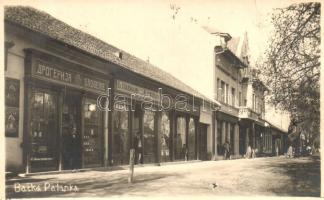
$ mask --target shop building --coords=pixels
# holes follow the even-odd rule
[[[214,50],[214,88],[215,100],[221,103],[221,108],[215,113],[214,122],[215,126],[214,137],[215,159],[219,159],[219,157],[223,155],[223,146],[225,142],[229,143],[231,158],[239,157],[239,133],[240,129],[239,124],[239,107],[242,102],[242,84],[241,86],[242,78],[241,69],[245,68],[248,66],[228,48],[226,47],[228,42],[233,38],[228,34],[213,30],[207,27],[204,27],[206,31],[213,35],[214,35],[216,43]]]
[[[240,132],[240,154],[244,155],[249,145],[252,149],[256,149],[259,155],[265,151],[267,152],[267,150],[272,141],[271,134],[267,129],[269,127],[269,123],[264,119],[265,107],[265,103],[264,99],[266,90],[268,91],[267,87],[259,80],[253,75],[253,71],[250,67],[243,70],[243,75],[242,86],[244,102],[240,109],[239,113],[240,117]]]
[[[92,36],[76,29],[60,21],[45,13],[29,7],[5,7],[5,52],[6,64],[5,69],[6,89],[6,167],[8,171],[14,170],[29,173],[45,171],[57,171],[78,168],[104,167],[129,164],[129,149],[136,148],[136,164],[160,164],[164,162],[200,160],[207,159],[212,147],[208,141],[214,128],[212,118],[215,109],[220,107],[218,102],[207,98],[164,71]]]
[[[230,143],[230,153],[233,158],[239,158],[244,156],[249,146],[256,152],[258,156],[267,155],[274,155],[276,147],[279,147],[279,155],[284,153],[286,132],[268,122],[265,118],[265,95],[268,89],[256,76],[254,71],[250,64],[249,48],[247,34],[242,37],[232,38],[228,33],[224,33],[204,26],[206,31],[215,36],[217,43],[214,50],[215,54],[214,66],[215,68],[214,82],[215,94],[215,99],[221,103],[221,108],[215,114],[215,149],[216,155],[222,156],[224,152],[223,146],[225,142]]]

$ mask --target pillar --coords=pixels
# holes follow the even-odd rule
[[[252,148],[255,149],[256,148],[255,143],[256,145],[256,137],[255,128],[255,124],[256,123],[252,122]]]
[[[239,125],[236,123],[234,126],[234,155],[239,155]]]
[[[59,129],[58,128],[59,136],[58,140],[59,142],[59,163],[58,170],[61,171],[63,166],[63,141],[64,143],[63,139],[62,124],[63,121],[62,116],[64,100],[63,97],[64,91],[63,88],[60,92],[58,105],[59,115],[58,119]]]
[[[174,139],[176,132],[176,121],[174,109],[173,111],[172,109],[169,113],[170,126],[169,147],[169,156],[171,161],[175,160],[174,159],[174,147],[175,149]]]
[[[246,152],[248,147],[250,143],[249,138],[249,128],[246,128],[245,137],[245,152]]]
[[[227,143],[231,143],[231,139],[230,141],[231,137],[231,123],[228,122],[226,123],[227,125],[226,140],[229,142]]]
[[[106,109],[104,113],[104,120],[103,118],[104,122],[104,166],[107,167],[109,162],[108,153],[108,140],[109,142],[108,135],[109,131],[108,126],[109,128],[108,123],[109,114],[108,109]],[[105,102],[108,103],[108,102],[109,101]]]
[[[223,120],[222,123],[222,129],[221,140],[221,144],[222,146],[225,142],[226,130],[226,124]]]
[[[161,129],[161,125],[162,113],[160,112],[155,112],[154,128],[155,130],[154,129],[156,137],[155,143],[156,141],[156,162],[159,163],[161,162],[161,136],[162,138]]]
[[[217,156],[218,155],[217,146],[217,138],[218,140],[217,135],[217,128],[218,122],[215,116],[214,123],[214,130],[213,128],[214,132],[213,134],[214,138],[214,156]]]

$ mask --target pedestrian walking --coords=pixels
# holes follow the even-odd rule
[[[250,144],[247,148],[246,155],[244,156],[248,159],[249,158],[251,158],[252,151],[251,148]]]
[[[224,157],[225,160],[230,158],[230,146],[227,140],[223,145],[223,149]]]

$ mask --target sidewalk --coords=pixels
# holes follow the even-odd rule
[[[319,160],[309,158],[287,159],[283,157],[270,157],[266,158],[244,159],[217,161],[209,161],[192,163],[161,166],[153,166],[139,167],[135,168],[134,184],[128,184],[128,170],[108,171],[90,171],[75,173],[37,175],[29,177],[7,180],[7,187],[8,197],[99,197],[142,196],[146,197],[151,196],[155,196],[204,195],[243,195],[248,196],[253,195],[278,196],[276,195],[291,196],[315,196],[319,195],[320,188],[319,165]],[[15,192],[15,184],[21,187],[30,184],[38,186],[43,190],[46,183],[56,188],[67,186],[75,186],[79,189],[76,191],[51,191]]]

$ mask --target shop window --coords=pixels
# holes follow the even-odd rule
[[[151,111],[145,111],[143,119],[143,121],[144,127],[143,125],[144,132],[143,136],[144,144],[144,163],[152,163],[156,162],[156,146],[155,139],[154,124],[155,126],[154,119],[155,113]]]
[[[58,153],[59,149],[57,148],[58,144],[58,130],[57,93],[51,93],[48,91],[42,91],[33,89],[31,99],[30,109],[31,115],[30,124],[31,128],[30,132],[31,146],[30,158],[31,164],[31,172],[35,172],[53,170],[57,170],[58,166]]]
[[[161,125],[161,141],[160,139],[161,145],[161,161],[164,162],[170,161],[170,144],[171,146],[170,137],[170,122],[168,114],[170,114],[167,112],[162,112]]]
[[[128,164],[129,160],[129,147],[130,145],[128,125],[128,118],[129,112],[127,111],[115,110],[113,113],[112,117],[113,123],[113,138],[112,149],[113,161],[115,165],[119,165]]]
[[[187,156],[187,152],[186,135],[186,121],[184,117],[178,117],[177,120],[177,130],[175,138],[175,159],[180,160],[185,160],[185,156]]]
[[[189,156],[188,154],[188,159],[193,160],[197,159],[196,158],[196,135],[195,126],[195,122],[193,118],[190,118],[189,124],[188,141],[188,150]]]

